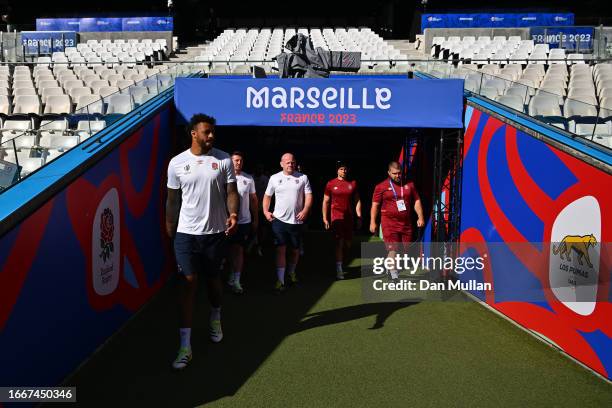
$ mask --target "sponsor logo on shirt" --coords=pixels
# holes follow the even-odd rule
[[[338,188],[338,186],[336,186],[335,185],[334,190],[337,190]]]
[[[188,163],[184,168],[185,173],[188,174],[190,173],[190,166]]]
[[[352,185],[349,184],[348,187],[349,190],[352,190]]]

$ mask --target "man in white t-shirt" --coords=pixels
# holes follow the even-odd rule
[[[265,216],[272,224],[272,228],[276,250],[277,280],[275,288],[277,294],[285,290],[285,271],[288,275],[292,284],[298,283],[295,271],[299,257],[299,250],[301,242],[301,228],[311,208],[313,199],[311,187],[307,176],[296,171],[296,162],[292,153],[286,153],[282,156],[280,164],[282,171],[271,176],[263,200],[263,211]],[[269,211],[272,195],[275,195],[275,204],[273,213]],[[287,246],[290,247],[287,256]]]
[[[240,199],[240,205],[237,232],[230,239],[230,248],[229,261],[231,269],[229,284],[234,292],[241,295],[243,291],[240,280],[244,262],[244,249],[248,242],[250,237],[257,231],[258,225],[259,206],[255,188],[255,183],[252,176],[242,171],[243,165],[243,153],[238,151],[234,151],[231,156],[234,170],[236,176],[237,188]]]
[[[210,321],[210,337],[213,342],[219,342],[223,338],[220,317],[222,290],[219,266],[226,250],[227,237],[235,233],[238,223],[239,199],[233,167],[229,156],[226,152],[213,148],[215,137],[215,119],[204,114],[196,114],[190,119],[189,128],[191,139],[191,147],[171,160],[168,167],[168,194],[166,206],[166,227],[168,235],[174,239],[174,249],[181,279],[179,292],[180,314],[180,334],[181,344],[177,358],[173,363],[173,368],[180,369],[185,368],[192,358],[190,338],[197,281],[197,274],[204,274],[207,279],[208,295],[211,306]]]

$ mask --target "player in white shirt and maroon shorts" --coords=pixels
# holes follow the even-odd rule
[[[202,274],[206,277],[211,311],[209,323],[211,341],[216,342],[222,341],[222,333],[220,317],[222,290],[219,266],[227,247],[227,237],[235,233],[238,223],[239,199],[233,167],[229,154],[213,147],[216,119],[202,114],[196,114],[190,119],[189,128],[191,139],[191,147],[171,160],[168,167],[168,195],[166,205],[166,227],[168,235],[174,239],[174,246],[178,269],[181,279],[179,291],[180,315],[180,336],[181,344],[177,358],[173,363],[173,368],[180,369],[186,367],[192,358],[190,338],[198,274]]]
[[[258,220],[259,206],[255,188],[255,182],[252,176],[242,171],[243,165],[243,153],[236,151],[231,154],[232,161],[237,183],[237,188],[240,199],[240,207],[237,232],[230,239],[230,253],[228,257],[231,269],[229,283],[234,293],[239,294],[243,294],[243,289],[240,282],[241,274],[243,269],[245,248],[250,238],[255,235],[258,228]]]
[[[299,250],[302,238],[301,233],[302,225],[309,213],[313,200],[311,187],[307,176],[296,171],[296,162],[292,153],[286,153],[282,156],[280,164],[282,171],[271,176],[263,200],[263,211],[265,216],[272,224],[272,228],[276,250],[277,282],[274,290],[279,293],[285,290],[285,272],[287,272],[292,284],[297,284],[297,278],[295,270],[299,259]],[[275,196],[274,212],[269,212],[272,196]]]

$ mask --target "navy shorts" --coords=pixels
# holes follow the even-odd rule
[[[302,224],[291,224],[283,222],[275,218],[272,222],[272,228],[274,239],[274,246],[283,246],[288,245],[296,249],[300,248],[302,240],[301,234],[302,228]]]
[[[175,254],[178,266],[179,273],[187,276],[202,273],[210,278],[219,277],[221,261],[226,256],[227,242],[227,238],[224,231],[216,234],[198,235],[194,235],[177,232],[174,241]]]
[[[244,224],[237,224],[237,230],[234,234],[230,236],[229,241],[230,244],[234,244],[244,246],[246,246],[249,240],[251,232],[251,223]]]

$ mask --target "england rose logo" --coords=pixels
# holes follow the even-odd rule
[[[110,256],[111,252],[114,252],[113,238],[114,234],[114,219],[113,214],[110,208],[105,208],[100,218],[100,246],[102,250],[99,256],[103,259],[104,263]]]

